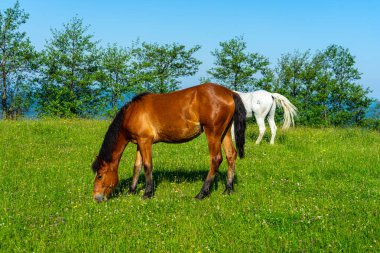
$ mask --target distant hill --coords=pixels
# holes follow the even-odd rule
[[[366,115],[367,118],[380,119],[380,101],[378,100],[375,101],[370,105]]]

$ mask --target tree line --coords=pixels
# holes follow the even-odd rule
[[[98,117],[100,112],[112,116],[120,105],[128,96],[145,91],[164,93],[181,89],[181,78],[197,74],[201,62],[193,55],[202,47],[198,45],[188,48],[180,43],[162,44],[134,41],[127,47],[111,44],[101,47],[81,18],[75,17],[58,29],[51,29],[51,37],[46,43],[43,50],[37,52],[26,33],[19,28],[28,21],[29,16],[17,1],[13,7],[0,12],[0,42],[1,102],[2,118],[15,118],[25,115],[32,106],[39,117]],[[313,53],[309,50],[305,52],[295,52],[282,55],[273,68],[267,57],[255,52],[249,52],[243,37],[236,37],[219,43],[219,47],[210,53],[214,60],[214,65],[199,82],[213,81],[237,91],[251,91],[261,89],[280,93],[288,97],[299,109],[298,123],[306,125],[321,126],[371,125],[378,128],[380,120],[368,121],[366,114],[373,99],[369,98],[370,90],[360,84],[361,74],[355,65],[355,58],[347,49],[337,45],[330,45],[326,49]]]

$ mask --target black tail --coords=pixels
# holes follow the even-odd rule
[[[246,110],[242,101],[239,95],[235,93],[234,92],[233,97],[233,98],[235,102],[235,111],[233,116],[235,141],[239,157],[242,158],[244,157],[245,134],[246,126]]]

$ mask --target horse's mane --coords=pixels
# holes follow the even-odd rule
[[[109,127],[104,138],[103,142],[98,155],[92,165],[92,170],[96,173],[101,166],[103,161],[109,163],[112,159],[112,154],[116,146],[117,142],[117,138],[124,120],[124,116],[126,111],[131,104],[135,103],[148,94],[150,94],[148,91],[143,93],[139,94],[132,98],[132,100],[123,106],[116,115]]]
[[[126,106],[130,104],[138,101],[142,99],[141,98],[149,94],[152,94],[149,92],[144,92],[142,93],[141,93],[133,97],[131,101],[124,106]]]

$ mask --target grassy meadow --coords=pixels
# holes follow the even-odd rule
[[[237,160],[235,193],[229,196],[223,195],[227,165],[224,159],[210,197],[202,201],[194,200],[208,171],[208,154],[206,140],[204,135],[190,142],[176,145],[160,143],[153,146],[155,197],[149,200],[142,200],[144,181],[143,172],[140,177],[139,195],[127,195],[127,189],[131,181],[135,146],[129,143],[121,161],[119,172],[120,182],[114,196],[108,202],[97,204],[92,200],[93,180],[94,176],[90,168],[92,161],[99,149],[109,122],[93,120],[28,120],[24,121],[0,121],[0,252],[269,252],[277,251],[294,252],[380,252],[380,133],[361,129],[326,129],[296,128],[283,133],[279,130],[274,147],[269,144],[269,134],[259,146],[254,144],[257,134],[257,127],[250,123],[246,136],[246,158]]]

